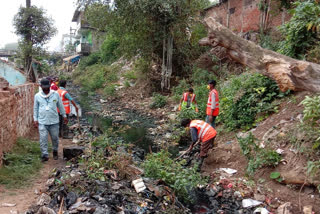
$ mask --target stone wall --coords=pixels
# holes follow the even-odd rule
[[[207,8],[205,12],[205,17],[212,17],[216,19],[220,23],[235,32],[244,33],[250,31],[258,31],[262,21],[263,17],[263,12],[259,10],[259,4],[260,0],[227,0],[217,5]],[[290,17],[286,11],[279,11],[279,2],[274,0],[270,0],[270,10],[268,14],[268,22],[267,27],[270,28],[278,26],[284,23],[290,19]]]
[[[23,137],[29,134],[32,128],[33,116],[33,103],[35,91],[35,85],[31,83],[25,84],[8,88],[4,90],[0,89],[0,164],[2,164],[3,153],[9,151],[13,146],[16,142],[18,137]]]

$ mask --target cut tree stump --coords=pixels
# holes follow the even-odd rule
[[[220,46],[225,48],[228,55],[234,60],[253,69],[262,74],[268,76],[276,81],[281,91],[286,91],[289,89],[295,91],[303,91],[320,92],[320,65],[306,61],[298,60],[283,55],[270,50],[264,49],[252,42],[239,37],[227,28],[223,26],[211,17],[205,18],[205,20],[208,30],[208,37],[204,38],[199,41],[199,44],[203,46],[210,46],[215,47]]]

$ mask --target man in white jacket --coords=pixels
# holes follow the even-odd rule
[[[49,133],[52,141],[53,153],[53,157],[56,161],[58,158],[59,134],[59,117],[57,109],[58,108],[66,123],[68,122],[63,104],[61,99],[58,93],[50,89],[50,83],[48,79],[41,79],[40,86],[42,90],[37,93],[34,98],[34,125],[39,128],[40,142],[40,147],[42,155],[41,158],[43,162],[48,161],[49,157],[48,150],[48,135]]]

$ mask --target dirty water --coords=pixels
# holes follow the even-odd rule
[[[73,97],[77,103],[79,103],[82,108],[82,113],[83,117],[81,120],[82,123],[87,123],[87,124],[97,128],[100,134],[106,133],[108,131],[119,133],[118,137],[122,139],[123,142],[129,144],[133,144],[147,152],[151,151],[155,152],[157,149],[154,144],[148,133],[147,129],[150,127],[156,127],[155,123],[153,118],[142,115],[138,113],[133,109],[124,109],[120,110],[116,103],[101,103],[102,96],[98,94],[91,94],[78,88],[77,86],[73,86],[69,88],[69,92]],[[104,110],[106,109],[112,113],[108,115],[104,115]]]

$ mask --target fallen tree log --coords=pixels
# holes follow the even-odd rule
[[[208,37],[204,38],[199,41],[199,44],[203,46],[210,46],[214,47],[219,46],[226,48],[228,55],[234,60],[253,69],[262,74],[268,76],[276,81],[281,91],[286,91],[289,89],[295,91],[304,91],[320,92],[320,65],[306,61],[298,60],[283,55],[270,50],[264,49],[252,42],[239,37],[227,28],[223,26],[211,17],[205,18],[205,20],[208,30]]]

